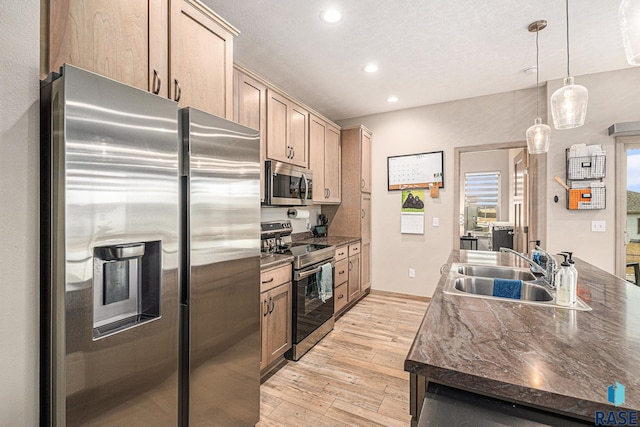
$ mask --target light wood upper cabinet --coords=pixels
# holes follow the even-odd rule
[[[229,119],[233,119],[233,40],[234,34],[213,12],[196,0],[171,0],[170,34],[169,89],[171,99],[178,100],[180,107],[189,106]]]
[[[288,98],[268,88],[267,93],[267,158],[308,168],[308,133],[309,115],[308,111]]]
[[[361,175],[361,188],[362,192],[367,193],[371,193],[371,133],[364,128],[361,129],[362,135],[362,152]]]
[[[340,188],[341,165],[340,136],[340,131],[336,128],[323,120],[312,114],[310,118],[309,147],[310,156],[309,160],[310,168],[313,172],[314,186],[313,201],[318,204],[335,203],[339,203],[341,199]]]
[[[43,39],[49,41],[43,47],[45,74],[51,71],[57,71],[65,62],[141,89],[153,91],[159,78],[163,83],[167,81],[167,63],[162,62],[163,54],[167,49],[167,0],[114,0],[110,1],[68,0],[49,0],[48,8],[49,14],[48,28],[43,27]],[[168,58],[165,52],[164,59]]]
[[[42,38],[41,56],[42,76],[57,70],[65,62],[141,89],[179,100],[179,106],[191,106],[229,119],[233,119],[233,37],[239,33],[234,28],[197,0],[44,0],[48,18],[41,24]]]
[[[243,125],[260,131],[260,180],[262,184],[260,188],[261,201],[264,201],[264,163],[266,156],[266,127],[267,116],[266,112],[267,106],[267,90],[266,86],[255,79],[237,70],[234,70],[234,120]]]

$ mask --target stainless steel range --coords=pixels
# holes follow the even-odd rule
[[[261,224],[262,252],[293,255],[293,279],[292,335],[293,347],[284,355],[289,359],[296,361],[333,329],[334,323],[334,300],[333,295],[322,301],[319,288],[323,266],[330,263],[333,269],[334,263],[335,246],[292,242],[291,237],[292,229],[290,220],[281,221],[265,222]],[[334,273],[331,273],[331,288],[333,288]]]

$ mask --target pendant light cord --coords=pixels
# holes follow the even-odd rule
[[[540,28],[539,30],[536,30],[536,117],[539,117],[539,63],[539,45],[538,40]]]
[[[570,59],[569,48],[569,0],[566,0],[566,27],[567,33],[566,37],[567,51],[567,77],[571,76],[570,75],[569,64]]]

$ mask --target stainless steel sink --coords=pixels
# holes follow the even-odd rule
[[[509,279],[526,280],[536,280],[536,278],[530,271],[513,268],[508,268],[496,266],[474,265],[458,265],[457,272],[463,275],[480,277]]]
[[[463,277],[455,279],[454,285],[456,290],[477,295],[492,296],[493,298],[494,283],[494,279],[485,277]],[[553,297],[543,285],[530,282],[523,281],[520,291],[520,300],[533,301],[552,301]]]
[[[444,293],[453,295],[513,302],[557,308],[569,309],[583,311],[588,311],[592,308],[578,298],[575,304],[570,307],[560,306],[555,301],[554,292],[547,288],[543,282],[537,279],[528,269],[500,266],[479,265],[455,263],[451,267],[444,288]],[[522,280],[520,299],[497,296],[493,296],[494,279],[513,279]]]

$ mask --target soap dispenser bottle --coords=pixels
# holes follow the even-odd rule
[[[530,243],[535,243],[535,245],[532,251],[531,252],[531,256],[534,261],[544,269],[546,268],[546,264],[547,260],[546,257],[542,251],[538,250],[538,248],[541,244],[541,240],[533,240],[535,241],[530,241]]]
[[[560,255],[564,257],[561,267],[556,276],[556,304],[563,306],[571,306],[575,301],[574,275],[567,260],[567,254],[561,253]]]
[[[566,251],[562,253],[568,255],[568,263],[570,264],[570,268],[574,275],[573,280],[574,278],[573,289],[576,294],[577,292],[577,286],[578,272],[576,268],[575,267],[575,263],[572,258],[572,256],[573,252]],[[574,299],[575,301],[575,297],[574,295]]]

